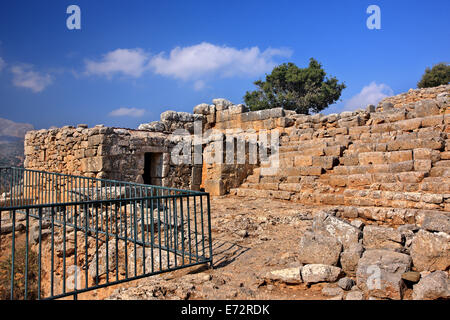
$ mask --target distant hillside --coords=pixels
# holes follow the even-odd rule
[[[25,123],[17,123],[6,119],[0,118],[0,137],[3,136],[7,136],[21,138],[23,139],[27,131],[33,130],[34,129],[33,125]]]
[[[16,123],[10,120],[0,118],[0,166],[22,166],[24,159],[24,137],[26,132],[34,129],[33,125],[25,123]]]

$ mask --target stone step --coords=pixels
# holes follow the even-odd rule
[[[244,197],[270,198],[288,200],[308,205],[313,205],[342,206],[360,208],[368,207],[379,208],[392,208],[406,210],[433,210],[439,212],[450,212],[450,208],[446,202],[450,200],[450,194],[429,194],[406,192],[395,192],[373,191],[350,189],[346,189],[344,192],[338,193],[316,192],[312,190],[302,190],[300,184],[288,183],[282,183],[276,184],[275,183],[268,185],[257,185],[253,184],[243,185],[239,188],[231,190],[231,194]]]

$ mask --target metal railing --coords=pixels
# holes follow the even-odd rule
[[[72,296],[76,299],[78,294],[96,289],[200,264],[212,263],[212,246],[210,216],[210,202],[209,193],[68,175],[16,168],[0,168],[0,299],[52,299]]]

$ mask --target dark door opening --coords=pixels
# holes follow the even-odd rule
[[[144,172],[143,176],[144,184],[154,185],[158,185],[158,186],[162,185],[162,177],[163,157],[163,153],[145,153],[145,157]]]

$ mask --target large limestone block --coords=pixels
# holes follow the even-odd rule
[[[442,232],[434,233],[423,230],[419,230],[419,231],[412,240],[411,255],[414,266],[418,271],[428,271],[447,270],[450,265],[450,235]]]
[[[410,270],[411,264],[411,257],[405,254],[400,253],[388,250],[371,249],[364,252],[363,256],[359,261],[356,274],[357,280],[357,286],[362,290],[368,292],[370,296],[381,298],[398,299],[396,300],[402,299],[405,288],[405,285],[401,277],[402,274]]]
[[[450,234],[450,215],[447,213],[432,213],[434,214],[429,214],[425,215],[425,216],[422,223],[422,228],[429,231],[442,232],[446,232],[444,233]]]
[[[441,298],[445,299],[450,297],[450,292],[448,286],[448,276],[446,272],[442,271],[436,271],[422,278],[419,283],[413,286],[413,300],[432,300]]]
[[[342,245],[336,238],[319,234],[315,234],[311,232],[307,232],[300,240],[299,261],[304,264],[323,264],[336,266],[339,260],[339,257],[342,250]]]
[[[402,249],[403,239],[402,233],[392,228],[369,225],[364,228],[363,235],[363,242],[366,249]]]
[[[332,215],[322,211],[314,218],[313,225],[313,231],[319,233],[334,237],[343,244],[344,249],[349,249],[352,245],[356,244],[362,235],[361,231],[357,228],[346,222]]]
[[[340,259],[340,263],[343,270],[347,275],[354,276],[356,275],[356,271],[357,269],[358,263],[364,251],[364,250],[363,246],[359,243],[353,245],[349,248],[341,253]]]
[[[328,265],[320,264],[308,264],[301,269],[302,281],[309,284],[313,283],[324,282],[333,282],[337,281],[342,274],[342,269],[338,267]]]

